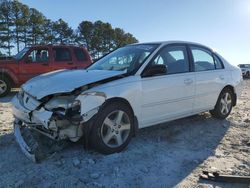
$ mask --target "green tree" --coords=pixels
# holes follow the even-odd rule
[[[14,46],[11,44],[13,37],[12,26],[13,28],[12,13],[12,5],[10,1],[4,0],[0,5],[0,13],[1,11],[0,18],[0,34],[1,48],[5,50],[7,50],[9,57],[11,54],[11,50]]]
[[[42,42],[40,43],[49,44],[53,44],[55,41],[55,37],[53,31],[53,24],[54,24],[50,19],[46,19],[44,22],[44,24],[42,26],[42,31],[43,33],[42,38]]]
[[[133,35],[129,33],[125,33],[123,29],[117,28],[115,28],[114,31],[115,34],[114,41],[115,48],[118,48],[124,46],[128,44],[137,43],[138,41]]]
[[[39,44],[42,42],[43,29],[42,28],[46,20],[45,16],[40,12],[37,10],[33,8],[30,8],[29,13],[29,20],[28,25],[29,23],[28,31],[27,42],[30,46],[30,44],[34,45]]]
[[[78,34],[77,37],[77,42],[86,46],[88,50],[92,49],[91,42],[93,38],[94,34],[94,24],[92,22],[88,21],[83,21],[79,24],[77,34]]]
[[[55,40],[56,43],[60,43],[63,44],[68,43],[72,43],[74,41],[73,30],[72,28],[68,26],[68,25],[64,20],[60,19],[58,21],[54,22],[52,28],[53,26],[53,33]]]
[[[20,20],[20,24],[19,37],[20,43],[22,42],[26,48],[28,39],[29,22],[29,7],[27,5],[21,4],[21,14],[19,20]]]
[[[93,58],[93,59],[97,59],[115,49],[124,46],[124,45],[138,42],[138,41],[133,35],[129,33],[125,33],[122,29],[118,28],[113,29],[111,25],[112,24],[101,22],[103,21],[97,21],[93,23],[89,21],[83,21],[79,24],[78,29],[78,33],[77,38],[78,43],[86,45],[86,46]]]
[[[13,31],[13,37],[15,42],[17,46],[17,50],[19,53],[20,39],[20,34],[23,27],[22,28],[23,24],[23,22],[22,18],[23,20],[22,4],[16,0],[14,0],[12,3],[12,10],[13,18],[12,16],[14,28]]]

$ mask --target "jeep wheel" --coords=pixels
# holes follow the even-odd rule
[[[6,96],[10,91],[11,89],[11,83],[9,79],[2,77],[4,78],[0,78],[0,97]]]

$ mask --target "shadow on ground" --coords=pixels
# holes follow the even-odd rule
[[[68,147],[44,160],[41,164],[35,164],[28,160],[22,153],[14,141],[13,134],[5,135],[0,136],[0,187],[11,186],[22,178],[24,186],[48,187],[96,187],[100,186],[107,187],[173,187],[177,185],[210,156],[214,155],[214,152],[230,126],[230,122],[226,120],[217,120],[212,118],[206,113],[190,117],[140,130],[137,135],[123,152],[107,156],[99,154],[93,151],[85,151],[81,143],[70,144]]]
[[[10,94],[4,97],[0,97],[0,103],[7,103],[11,102],[12,98],[16,95],[17,92],[11,92]]]

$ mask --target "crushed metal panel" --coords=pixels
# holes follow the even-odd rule
[[[35,153],[32,152],[32,150],[27,144],[23,138],[21,134],[20,125],[15,120],[14,125],[14,133],[16,140],[24,154],[25,154],[25,156],[34,162],[38,162],[37,161],[35,154]]]
[[[106,97],[105,93],[99,92],[87,92],[89,93],[84,93],[78,96],[77,99],[78,100],[80,101],[82,105],[81,106],[81,115],[88,116],[88,119],[90,119],[94,114],[98,112],[99,111],[95,109],[97,109],[105,102],[107,97]],[[89,116],[91,113],[91,117]]]
[[[53,112],[48,111],[43,108],[42,107],[39,111],[35,111],[31,114],[33,115],[32,118],[32,122],[37,122],[42,124],[47,129],[49,129],[49,122],[51,117],[53,113]]]

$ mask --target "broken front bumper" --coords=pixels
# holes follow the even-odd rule
[[[22,122],[16,119],[14,122],[14,133],[16,140],[24,154],[31,160],[34,162],[36,162],[39,160],[37,155],[38,149],[38,145],[37,143],[28,129],[24,130],[25,128],[24,126],[23,128]],[[23,131],[26,131],[26,139],[24,138]],[[27,140],[28,138],[29,143],[28,145]],[[29,145],[32,144],[32,146]]]

